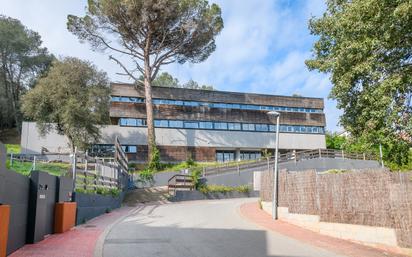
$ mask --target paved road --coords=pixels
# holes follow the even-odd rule
[[[241,217],[239,206],[243,203],[257,200],[256,199],[240,199],[199,201],[180,203],[172,203],[160,205],[146,205],[138,207],[135,212],[114,226],[107,235],[103,247],[103,257],[137,257],[152,257],[156,256],[179,257],[242,257],[297,256],[301,257],[312,256],[334,257],[339,255],[300,242],[273,232],[263,230]]]

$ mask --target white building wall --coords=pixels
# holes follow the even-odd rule
[[[228,131],[185,129],[156,128],[156,141],[158,145],[180,146],[214,147],[223,149],[228,148],[252,149],[275,148],[275,133],[234,131]],[[40,136],[36,127],[35,123],[28,122],[24,122],[21,141],[22,151],[28,153],[41,152],[42,147],[46,148],[49,152],[56,152],[69,151],[67,138],[54,132],[50,133],[44,137]],[[143,127],[122,127],[115,125],[111,125],[102,127],[102,138],[100,143],[107,144],[113,144],[117,135],[122,144],[142,145],[147,145],[147,128]],[[320,134],[280,133],[279,144],[280,149],[311,149],[326,148],[325,136]]]

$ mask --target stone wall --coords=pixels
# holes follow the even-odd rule
[[[412,173],[395,173],[379,170],[361,170],[338,174],[318,174],[314,171],[296,172],[289,172],[282,170],[279,176],[279,206],[288,208],[289,213],[295,214],[318,215],[321,222],[372,226],[386,228],[395,229],[398,246],[412,248]],[[262,184],[261,197],[263,201],[271,202],[272,196],[272,176],[266,172],[262,176]]]

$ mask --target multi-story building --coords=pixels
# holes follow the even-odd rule
[[[279,147],[281,152],[297,150],[325,148],[325,125],[324,102],[322,98],[295,97],[258,94],[162,87],[153,87],[152,92],[154,108],[156,142],[160,151],[162,161],[171,162],[192,159],[198,161],[225,161],[255,159],[261,157],[263,150],[273,152],[275,145],[276,118],[272,117],[266,113],[273,110],[280,113],[280,132]],[[147,136],[146,113],[144,88],[126,84],[113,83],[110,110],[111,125],[102,128],[102,137],[101,142],[92,148],[92,153],[110,152],[113,147],[114,138],[118,136],[126,151],[131,161],[147,161]],[[24,139],[24,135],[21,143],[24,150]],[[44,145],[37,144],[37,148]],[[49,149],[56,149],[50,145]],[[26,129],[23,125],[23,134]]]
[[[152,91],[153,97],[156,139],[163,161],[177,161],[192,158],[199,161],[225,161],[260,158],[263,150],[273,151],[275,144],[276,119],[266,113],[273,110],[280,112],[280,149],[283,151],[321,148],[325,148],[325,115],[323,111],[324,105],[323,99],[319,98],[295,97],[216,91],[161,87],[153,87]],[[110,114],[112,125],[118,125],[122,130],[123,143],[133,146],[131,150],[136,151],[136,160],[143,160],[147,157],[146,124],[146,113],[144,93],[144,89],[127,84],[112,84],[112,98],[110,110]]]

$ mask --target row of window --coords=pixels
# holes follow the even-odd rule
[[[92,156],[113,156],[115,149],[113,144],[95,144],[94,146],[93,144],[89,150],[89,154]],[[122,147],[126,154],[127,153],[137,153],[137,146],[135,145],[122,145]]]
[[[206,106],[212,108],[238,109],[251,110],[261,110],[274,111],[295,112],[318,113],[322,113],[322,109],[307,108],[299,107],[291,107],[273,106],[257,105],[241,104],[219,103],[202,102],[196,101],[175,100],[157,99],[153,99],[153,104],[160,105],[165,105],[163,104],[169,105],[190,106],[195,107],[202,106]],[[116,102],[121,102],[142,103],[146,100],[143,99],[145,98],[133,97],[112,96],[111,101]]]
[[[222,130],[245,131],[272,132],[276,132],[276,126],[272,124],[263,124],[245,123],[223,122],[199,121],[170,120],[169,120],[155,120],[154,123],[155,127],[164,128],[177,128],[200,129]],[[317,126],[310,126],[288,125],[280,125],[279,132],[301,133],[305,133],[324,134],[324,128]],[[119,126],[129,126],[136,127],[147,126],[146,119],[125,118],[119,118]]]
[[[235,161],[236,157],[235,151],[216,151],[216,161],[221,162],[226,162]],[[252,160],[259,159],[262,157],[262,153],[259,151],[241,151],[240,154],[240,160]]]

